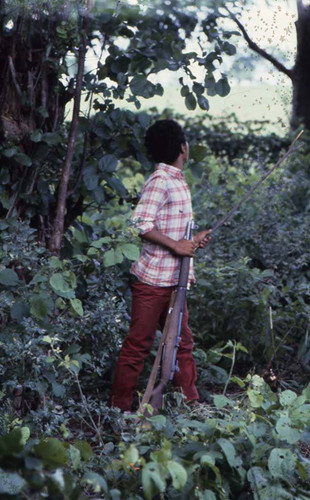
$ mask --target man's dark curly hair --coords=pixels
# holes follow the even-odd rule
[[[162,163],[171,164],[175,162],[181,152],[181,144],[186,144],[186,138],[183,129],[175,120],[166,119],[156,121],[147,131],[145,139],[145,145],[149,154],[155,162]]]

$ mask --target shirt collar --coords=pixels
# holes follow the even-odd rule
[[[156,164],[155,169],[158,170],[163,170],[169,174],[170,176],[178,178],[184,178],[184,176],[181,170],[173,166],[165,164],[166,163],[158,163],[160,164]]]

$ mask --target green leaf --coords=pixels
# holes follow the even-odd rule
[[[7,472],[0,468],[0,495],[7,494],[12,496],[16,495],[21,492],[21,491],[27,484],[25,480],[18,474],[14,472]]]
[[[99,239],[92,242],[91,245],[92,247],[97,248],[101,248],[102,246],[102,245],[110,243],[112,239],[110,239],[112,238],[107,236],[105,237],[99,238]]]
[[[30,138],[33,142],[40,142],[42,138],[42,134],[40,130],[35,130],[31,133]]]
[[[216,92],[219,96],[224,97],[228,95],[230,91],[230,86],[226,78],[222,78],[217,82],[216,83]]]
[[[205,89],[204,86],[199,83],[195,82],[194,81],[193,87],[193,91],[197,96],[197,97],[202,95],[203,94]]]
[[[235,45],[232,44],[226,41],[227,42],[224,42],[222,46],[222,50],[227,54],[229,55],[233,55],[236,54],[236,49]]]
[[[201,161],[207,156],[208,152],[208,148],[207,148],[204,146],[199,145],[195,145],[191,147],[190,148],[190,156],[195,162],[199,162]]]
[[[41,138],[41,140],[48,144],[50,146],[56,145],[60,143],[61,141],[61,136],[58,134],[54,132],[47,132],[49,133],[44,133]]]
[[[35,454],[42,459],[45,465],[53,466],[54,467],[66,465],[68,458],[68,454],[66,449],[62,443],[58,439],[54,438],[45,438],[41,439],[40,443],[34,447]]]
[[[169,461],[167,465],[168,470],[172,478],[173,487],[180,490],[184,487],[187,481],[187,473],[184,467],[179,463],[175,461]]]
[[[240,386],[238,387],[244,388],[245,386],[245,382],[243,380],[236,376],[232,376],[234,377],[231,377],[231,382],[233,382]]]
[[[228,440],[224,438],[221,438],[217,440],[217,442],[223,451],[226,457],[227,461],[232,468],[238,467],[240,466],[242,462],[240,458],[236,456],[236,451],[232,443]]]
[[[139,454],[138,450],[133,443],[126,450],[124,453],[123,460],[124,466],[126,467],[130,467],[131,464],[134,464],[138,462],[139,458]]]
[[[22,428],[14,428],[10,433],[5,435],[0,438],[0,455],[5,456],[15,454],[21,452],[24,446],[25,437]]]
[[[290,390],[286,390],[282,392],[281,391],[279,398],[279,400],[282,406],[290,406],[297,398],[297,394]]]
[[[3,151],[3,155],[8,158],[10,158],[14,156],[16,153],[17,155],[17,149],[14,147],[6,149]]]
[[[118,160],[115,155],[111,154],[106,154],[108,155],[104,155],[99,161],[99,167],[101,171],[110,173],[114,172],[117,166]]]
[[[138,260],[140,251],[139,252],[139,248],[135,245],[130,243],[123,243],[125,244],[121,244],[121,249],[126,258],[127,258],[130,260],[134,261]]]
[[[17,301],[11,306],[10,313],[12,319],[18,321],[16,322],[21,322],[23,318],[29,315],[29,307],[27,303],[21,300],[20,300],[18,301]]]
[[[215,96],[217,93],[216,87],[216,83],[214,78],[212,74],[211,78],[208,74],[205,80],[205,86],[207,89],[207,94],[210,96]]]
[[[93,456],[93,452],[91,447],[88,442],[81,440],[82,441],[77,441],[74,443],[74,447],[78,449],[80,452],[82,459],[88,462],[92,457]]]
[[[214,492],[211,490],[205,490],[204,489],[203,494],[202,500],[216,500],[216,496]]]
[[[267,486],[271,478],[270,478],[268,473],[263,469],[260,467],[255,467],[257,466],[250,468],[247,474],[247,477],[251,485],[253,491],[256,495],[254,500],[262,498],[259,496],[260,492],[264,490]]]
[[[50,284],[54,292],[58,295],[64,298],[74,298],[74,289],[76,286],[76,278],[73,272],[69,271],[66,271],[62,273],[57,273],[53,274],[49,281]]]
[[[236,451],[234,446],[231,442],[224,438],[221,438],[216,441],[220,446],[221,447],[226,458],[228,463],[229,463],[230,467],[237,469],[237,470],[241,476],[244,471],[242,467],[242,459],[236,455]]]
[[[142,484],[145,497],[149,500],[153,499],[153,496],[157,494],[165,491],[166,485],[165,480],[161,477],[159,465],[155,462],[150,462],[145,465],[142,470]]]
[[[105,253],[103,258],[103,262],[105,267],[109,267],[115,265],[115,253],[114,249],[111,249],[106,252]]]
[[[249,389],[247,392],[248,397],[253,408],[260,408],[262,405],[263,401],[263,397],[260,393],[260,392],[253,389]]]
[[[225,396],[223,395],[214,395],[213,398],[216,408],[221,409],[225,407],[226,405],[231,406],[235,405],[234,404],[234,402]]]
[[[134,96],[140,96],[145,98],[149,98],[154,96],[156,94],[162,95],[162,87],[157,85],[155,85],[149,81],[147,79],[144,75],[137,75],[135,76],[134,76],[130,83],[130,88]]]
[[[195,110],[196,108],[196,100],[195,96],[191,93],[190,93],[186,96],[185,100],[185,104],[187,108],[187,109],[191,110]]]
[[[100,475],[94,472],[87,472],[84,476],[82,480],[82,481],[87,483],[87,484],[91,485],[94,490],[95,493],[99,493],[103,490],[106,494],[108,491],[108,487],[105,479]]]
[[[120,248],[116,248],[118,249],[111,249],[106,252],[105,253],[103,257],[103,262],[105,267],[109,267],[117,264],[122,262],[123,260],[123,256],[121,251]]]
[[[203,95],[199,95],[198,98],[198,103],[199,107],[203,110],[208,111],[210,107],[208,99],[204,96]]]
[[[186,97],[190,92],[189,86],[188,85],[184,85],[184,87],[183,85],[180,92],[182,97]]]
[[[73,470],[78,470],[81,466],[81,455],[79,450],[75,447],[71,445],[70,445],[68,450],[68,454],[72,465]]]
[[[53,382],[52,385],[53,394],[57,397],[61,398],[65,396],[66,390],[64,386],[56,382]]]
[[[61,260],[57,257],[55,256],[51,256],[48,260],[49,267],[55,269],[61,269],[63,268],[63,264]]]
[[[14,159],[20,164],[24,166],[29,167],[32,165],[32,161],[30,157],[27,155],[23,153],[18,153],[14,155]]]
[[[288,442],[290,444],[294,444],[300,440],[303,430],[294,428],[291,424],[291,419],[287,416],[281,416],[277,421],[276,426],[276,430],[279,438],[284,441]]]
[[[106,174],[103,174],[103,177],[106,182],[107,182],[108,186],[119,194],[119,196],[124,197],[126,197],[127,193],[127,191],[122,182],[116,177],[112,177]]]
[[[0,284],[7,286],[15,286],[19,283],[19,279],[17,274],[11,269],[4,269],[0,271]]]
[[[72,299],[71,297],[70,302],[73,309],[79,316],[83,317],[84,314],[83,309],[82,303],[80,299],[74,298]]]
[[[99,182],[99,176],[97,175],[97,171],[95,166],[92,165],[87,167],[83,170],[83,180],[85,184],[85,185],[89,191],[92,191],[98,188]]]
[[[21,442],[24,446],[28,440],[30,436],[30,431],[29,427],[22,427],[20,428],[21,434]]]
[[[48,310],[48,304],[46,298],[45,298],[40,295],[32,295],[30,299],[30,312],[32,316],[39,319],[43,319],[47,316]]]
[[[276,448],[271,451],[268,461],[268,467],[270,472],[273,477],[277,477],[281,478],[285,477],[288,481],[295,469],[296,463],[297,458],[295,454],[293,454],[291,450],[283,448]]]

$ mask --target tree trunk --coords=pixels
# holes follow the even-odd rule
[[[297,49],[295,65],[293,71],[293,101],[291,123],[293,129],[302,123],[306,128],[310,130],[310,6],[305,6],[301,0],[297,0],[298,12],[298,19],[296,23],[297,43]]]
[[[65,158],[58,190],[57,206],[56,213],[51,236],[50,235],[48,246],[51,252],[59,255],[61,248],[65,227],[65,222],[67,203],[68,187],[73,159],[78,127],[80,107],[81,95],[85,62],[85,58],[87,50],[87,36],[88,22],[91,5],[91,0],[87,0],[87,5],[84,13],[83,26],[81,31],[78,58],[78,68],[76,81],[76,85],[72,118],[69,134],[68,145]]]

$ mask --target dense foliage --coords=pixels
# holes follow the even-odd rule
[[[12,217],[1,221],[1,391],[2,411],[1,420],[2,494],[38,497],[45,491],[57,498],[82,498],[93,491],[109,498],[121,498],[125,490],[132,499],[153,497],[156,492],[165,491],[168,498],[253,498],[307,498],[307,460],[301,452],[308,442],[309,389],[302,391],[309,367],[308,323],[309,313],[309,179],[307,142],[303,148],[291,158],[213,239],[209,247],[196,258],[197,285],[189,293],[191,325],[195,334],[200,394],[207,404],[203,410],[191,413],[176,394],[167,401],[165,414],[137,424],[132,417],[125,418],[107,407],[112,374],[118,351],[128,327],[130,299],[128,283],[130,261],[137,258],[139,241],[129,223],[130,214],[150,165],[126,157],[118,163],[116,171],[126,189],[126,196],[109,197],[104,204],[91,205],[68,230],[61,258],[53,256],[38,242],[36,230],[28,222]],[[201,228],[212,225],[260,176],[288,145],[289,139],[265,134],[258,124],[239,124],[237,133],[232,132],[234,120],[218,123],[210,119],[177,117],[184,124],[191,143],[191,162],[185,173],[192,191],[196,221]],[[157,116],[124,112],[120,116],[136,123],[148,123]],[[248,375],[249,371],[261,373],[278,394],[271,391],[260,377]],[[150,359],[140,383],[140,391],[145,387]],[[264,375],[271,367],[275,373],[274,383]]]
[[[140,112],[140,101],[164,91],[154,76],[163,69],[182,72],[179,88],[189,110],[208,110],[207,96],[228,94],[227,76],[216,69],[225,55],[234,55],[233,32],[220,28],[213,13],[203,19],[190,5],[174,1],[160,9],[159,1],[148,7],[96,2],[88,24],[83,21],[86,2],[4,1],[0,2],[1,79],[0,220],[0,498],[27,498],[80,499],[92,497],[138,500],[144,498],[257,499],[308,498],[309,389],[306,385],[310,359],[309,332],[310,293],[309,212],[310,204],[309,137],[304,133],[302,145],[220,231],[216,232],[209,247],[195,257],[197,283],[189,292],[190,319],[196,342],[195,354],[199,371],[198,387],[205,406],[193,411],[185,405],[180,393],[169,393],[162,414],[148,418],[125,415],[107,406],[114,365],[130,318],[129,268],[138,257],[140,242],[129,220],[144,181],[153,168],[142,147],[145,130],[156,117],[175,117],[184,125],[191,147],[191,159],[185,174],[192,193],[196,221],[201,229],[212,226],[256,182],[287,148],[292,139],[265,133],[263,123],[241,123],[233,116],[217,121],[206,114],[192,118],[173,115],[172,110]],[[77,92],[70,63],[79,63],[83,42],[88,47],[88,56],[98,51],[95,69],[87,67],[82,76],[82,92],[88,107],[78,125],[65,200],[63,244],[57,255],[48,250],[68,147],[70,124],[64,122],[66,103],[75,101]],[[137,113],[117,107],[117,99],[136,103]],[[188,52],[187,41],[199,32],[199,49]],[[154,351],[141,378],[139,390],[144,390]],[[199,78],[191,71],[194,64],[200,66]]]

